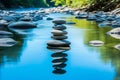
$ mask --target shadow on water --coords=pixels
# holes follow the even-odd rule
[[[105,44],[103,46],[99,47],[94,47],[97,48],[98,48],[98,51],[100,52],[98,52],[100,56],[100,58],[105,64],[110,63],[112,63],[110,64],[114,67],[115,73],[114,80],[120,80],[120,50],[118,49],[114,49],[116,48],[113,46],[120,44],[120,40],[116,38],[112,37],[110,37],[112,36],[105,34],[113,28],[109,27],[106,27],[108,26],[101,28],[99,28],[95,22],[89,22],[85,20],[80,20],[72,18],[71,21],[78,23],[75,25],[76,27],[81,29],[84,30],[84,36],[83,40],[84,38],[84,43],[86,46],[88,50],[92,50],[95,48],[92,46],[89,45],[89,41],[94,40],[100,40],[104,42]],[[119,48],[119,46],[117,47]]]

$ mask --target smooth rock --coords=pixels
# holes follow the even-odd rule
[[[50,37],[57,40],[61,40],[66,39],[69,37],[65,36],[52,36]]]
[[[66,31],[56,30],[52,30],[51,33],[55,36],[59,36],[66,35],[68,33]]]
[[[68,47],[71,43],[69,41],[63,40],[51,40],[47,42],[48,47],[49,46],[56,47]]]
[[[48,49],[54,49],[65,50],[70,50],[70,46],[66,47],[59,47],[47,46]]]
[[[65,24],[67,22],[64,20],[54,20],[53,23],[58,24]]]
[[[94,41],[89,41],[89,44],[92,46],[101,46],[105,43],[103,41],[97,40],[92,40]]]
[[[38,27],[34,24],[30,22],[24,22],[20,21],[22,22],[15,22],[8,25],[9,29],[10,28],[22,29],[26,29],[34,28]]]

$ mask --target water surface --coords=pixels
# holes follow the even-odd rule
[[[106,34],[107,31],[111,30],[111,27],[99,28],[96,23],[92,21],[88,21],[84,19],[75,19],[72,15],[54,13],[49,15],[49,16],[54,18],[57,19],[64,19],[68,21],[72,21],[77,23],[74,25],[66,25],[67,27],[68,37],[70,38],[66,39],[71,42],[71,50],[70,50],[64,53],[68,54],[68,58],[67,56],[68,61],[66,62],[67,66],[63,69],[67,71],[66,72],[65,74],[59,75],[53,74],[52,71],[54,70],[52,66],[53,65],[51,61],[53,60],[51,56],[54,53],[46,48],[47,44],[46,46],[47,41],[51,40],[51,36],[52,34],[50,33],[53,25],[51,21],[43,20],[38,21],[39,24],[37,28],[29,31],[25,31],[19,35],[16,32],[14,39],[18,41],[18,44],[10,48],[0,50],[0,80],[119,80],[120,74],[120,51],[112,47],[120,43],[120,40],[118,40]],[[92,40],[100,40],[105,42],[105,44],[101,47],[95,47],[91,46],[87,43]]]

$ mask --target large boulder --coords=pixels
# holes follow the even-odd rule
[[[15,22],[8,25],[9,29],[10,28],[22,29],[26,29],[35,28],[37,27],[34,23],[28,22],[24,22],[20,21],[22,22]]]

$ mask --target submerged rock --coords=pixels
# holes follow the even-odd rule
[[[103,41],[97,40],[92,40],[94,41],[89,41],[89,44],[92,46],[101,46],[105,43]]]
[[[54,19],[49,17],[47,18],[45,19],[47,20],[52,20]]]
[[[16,43],[16,41],[11,38],[0,38],[0,47],[10,47],[15,45]]]
[[[8,25],[9,29],[10,28],[22,29],[26,29],[35,28],[38,27],[33,23],[29,22],[25,22],[19,21],[21,22],[15,22]]]

